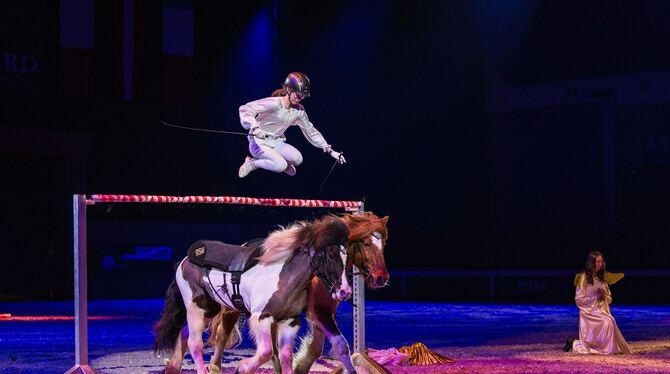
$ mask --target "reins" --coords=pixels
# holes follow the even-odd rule
[[[352,272],[352,276],[364,275],[366,279],[371,274],[367,265],[367,260],[365,255],[365,251],[363,249],[363,244],[361,240],[357,240],[353,246],[352,251],[352,264],[354,264],[354,260],[357,254],[360,255],[362,267],[356,266],[359,268],[359,272]]]
[[[243,132],[231,131],[219,130],[200,128],[181,125],[174,124],[165,122],[161,120],[160,122],[165,126],[175,128],[188,130],[201,132],[205,132],[221,134],[236,135],[247,136],[252,135],[250,136],[255,136],[255,135]]]
[[[166,122],[161,120],[160,122],[165,126],[168,127],[192,131],[231,135],[250,136],[262,139],[264,138],[255,134],[242,132],[208,129],[188,126],[175,124]],[[323,188],[333,171],[335,167],[338,163],[342,163],[343,153],[341,153],[339,157],[334,162],[329,171],[325,177],[322,181],[319,188],[320,191],[323,191]],[[272,138],[276,138],[277,137],[271,134],[267,134],[264,136]]]
[[[325,177],[321,182],[319,190],[322,191],[323,191],[323,187],[328,179],[332,173],[335,167],[338,163],[342,163],[341,160],[343,154],[340,154],[340,157],[334,161],[334,162],[329,171]]]

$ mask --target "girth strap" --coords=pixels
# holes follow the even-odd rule
[[[244,318],[248,318],[251,314],[244,303],[244,300],[240,293],[239,287],[241,279],[242,271],[230,271],[231,276],[232,294],[233,295],[229,295],[235,309],[236,309],[241,313]]]
[[[244,272],[253,266],[259,261],[257,259],[260,255],[262,250],[261,245],[261,241],[250,245],[243,245],[232,260],[227,271],[231,276],[230,278],[232,293],[228,295],[233,305],[233,307],[241,313],[242,318],[248,318],[251,314],[245,305],[244,300],[240,292],[240,287],[241,277]]]

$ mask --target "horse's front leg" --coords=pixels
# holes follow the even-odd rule
[[[210,374],[217,374],[221,373],[222,360],[225,348],[232,337],[239,342],[240,337],[239,332],[235,327],[241,313],[231,309],[224,308],[222,308],[220,313],[211,324],[211,333],[214,337],[214,351],[208,366]]]
[[[318,320],[323,324],[321,326],[325,333],[332,347],[331,350],[332,355],[338,359],[343,364],[344,374],[351,374],[356,373],[356,371],[352,361],[348,343],[340,331],[337,325],[333,315],[324,320],[322,319]]]
[[[193,302],[189,302],[187,306],[187,323],[189,331],[188,342],[188,347],[195,364],[197,373],[200,374],[207,374],[202,354],[203,348],[202,335],[206,325],[205,316],[205,311],[199,307]]]
[[[272,362],[274,370],[276,374],[283,374],[279,354],[277,338],[277,322],[272,327],[271,332],[273,352],[272,357]]]
[[[308,289],[308,299],[305,311],[310,329],[309,333],[303,338],[294,363],[294,372],[297,374],[307,374],[315,361],[322,355],[323,351],[326,334],[324,333],[323,326],[329,323],[337,308],[338,303],[330,297],[328,291],[323,285],[319,278],[315,277],[312,280]]]
[[[318,323],[313,320],[314,316],[310,317],[309,313],[306,317],[309,325],[309,331],[301,340],[301,344],[294,361],[294,374],[308,374],[314,362],[322,355],[325,341],[325,334],[318,325]]]
[[[293,346],[300,324],[300,320],[298,316],[286,319],[279,322],[276,329],[278,350],[281,367],[281,374],[293,374]]]
[[[237,371],[241,374],[254,373],[261,365],[270,360],[273,351],[271,331],[274,318],[268,314],[262,315],[259,313],[254,313],[249,319],[249,326],[251,335],[253,336],[256,342],[257,349],[255,355],[246,359],[240,361]]]

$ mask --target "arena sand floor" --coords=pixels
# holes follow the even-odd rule
[[[578,311],[574,305],[522,305],[423,303],[367,301],[366,342],[369,348],[384,349],[422,342],[432,350],[454,359],[455,363],[432,366],[387,366],[392,373],[484,373],[670,373],[670,306],[613,305],[612,309],[621,330],[634,351],[633,355],[601,356],[564,353],[561,349],[567,336],[576,336],[578,326]],[[0,318],[0,373],[63,373],[74,365],[74,337],[73,306],[71,302],[21,302],[17,303],[0,303],[0,314],[11,314],[11,318]],[[164,358],[153,355],[151,327],[161,313],[163,300],[132,300],[128,301],[93,301],[89,303],[89,349],[91,366],[105,373],[161,373]],[[224,359],[225,373],[232,373],[238,360],[252,354],[253,347],[249,338],[241,346],[227,353]],[[338,312],[338,322],[348,340],[352,341],[352,305],[344,302]],[[326,373],[337,363],[324,357],[312,368],[314,373]],[[194,373],[191,359],[187,355],[183,373]],[[268,365],[258,372],[273,372]]]

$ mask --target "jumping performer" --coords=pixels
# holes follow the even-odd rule
[[[300,127],[304,136],[311,144],[329,154],[341,164],[346,162],[341,152],[334,151],[321,134],[309,120],[306,112],[300,101],[310,96],[310,80],[301,72],[291,72],[286,78],[282,88],[274,91],[270,97],[250,102],[241,106],[238,110],[242,126],[249,131],[248,141],[250,154],[254,157],[247,157],[239,169],[238,176],[243,179],[252,171],[260,168],[279,173],[284,172],[291,176],[296,175],[296,167],[302,163],[303,159],[302,155],[296,148],[285,142],[286,138],[284,133],[288,127],[296,125]]]

